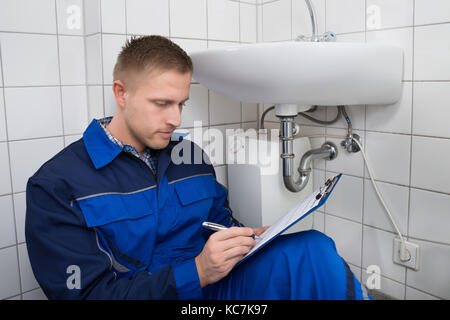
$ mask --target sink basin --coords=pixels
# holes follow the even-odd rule
[[[400,98],[403,67],[403,53],[401,48],[388,45],[359,43],[301,42],[290,41],[282,42],[249,44],[220,48],[213,48],[190,53],[194,66],[193,79],[213,91],[233,99],[245,102],[283,104],[320,105],[326,106],[370,104],[392,104]]]

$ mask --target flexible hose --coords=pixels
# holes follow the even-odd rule
[[[299,112],[297,115],[301,116],[307,119],[322,125],[329,125],[333,124],[338,121],[342,114],[343,114],[342,111],[346,112],[343,110],[342,106],[337,106],[338,110],[338,112],[336,116],[333,120],[327,121],[317,119],[310,116],[303,112]],[[265,128],[264,124],[264,120],[268,112],[274,109],[275,107],[276,106],[271,106],[263,112],[262,116],[261,114],[260,128],[263,129]],[[347,115],[346,114],[346,118],[349,119]]]

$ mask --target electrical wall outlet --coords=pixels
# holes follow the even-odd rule
[[[395,239],[394,237],[394,244],[393,259],[394,263],[405,266],[405,267],[418,271],[419,269],[419,246],[416,244],[406,241],[405,240],[406,247],[409,252],[411,257],[408,261],[401,261],[400,258],[400,246],[401,242],[400,238],[396,237]]]

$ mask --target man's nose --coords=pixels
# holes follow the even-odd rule
[[[170,125],[174,127],[177,127],[181,125],[181,110],[179,106],[175,105],[174,104],[168,111],[166,122]]]

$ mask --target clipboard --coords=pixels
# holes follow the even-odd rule
[[[256,244],[235,266],[235,267],[244,262],[257,252],[267,245],[285,231],[298,222],[322,206],[326,202],[342,175],[341,173],[326,181],[324,185],[320,187],[274,223],[265,232],[261,234],[259,240],[256,240]]]

